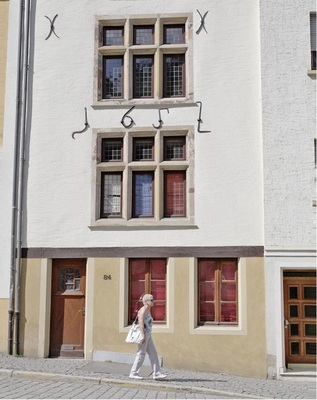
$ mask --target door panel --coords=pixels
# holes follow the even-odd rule
[[[307,363],[312,364],[316,363],[316,276],[314,272],[286,272],[284,275],[284,302],[285,324],[285,345],[286,365],[289,363]]]
[[[85,291],[86,261],[82,259],[78,260],[65,260],[53,260],[52,277],[52,293],[50,343],[50,356],[54,357],[58,356],[67,357],[84,357],[84,328],[85,306]]]

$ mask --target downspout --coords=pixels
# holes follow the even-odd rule
[[[12,354],[13,346],[13,336],[14,326],[13,321],[15,302],[15,277],[16,271],[15,267],[16,249],[17,216],[18,179],[19,168],[18,167],[19,162],[20,134],[21,128],[20,126],[21,110],[22,80],[23,64],[23,55],[24,51],[23,47],[24,35],[24,0],[20,0],[20,7],[19,30],[18,62],[17,60],[17,76],[16,99],[15,128],[14,156],[13,171],[13,182],[12,205],[11,228],[11,243],[10,266],[10,276],[9,299],[9,304],[8,311],[9,315],[8,324],[8,354]]]
[[[29,68],[30,29],[30,0],[27,0],[27,5],[25,11],[25,26],[24,49],[24,62],[23,71],[24,75],[23,80],[24,85],[23,90],[21,122],[20,151],[18,181],[18,192],[17,225],[17,249],[16,272],[16,282],[15,305],[15,338],[14,355],[20,355],[19,349],[20,317],[20,282],[22,257],[23,211],[24,189],[24,177],[25,155],[25,140],[28,120],[27,116],[28,98]]]

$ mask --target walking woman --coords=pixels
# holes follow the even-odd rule
[[[151,309],[154,304],[154,300],[152,294],[145,294],[142,298],[143,306],[138,312],[138,322],[143,336],[139,345],[138,343],[138,351],[133,365],[131,369],[129,377],[133,379],[144,379],[139,375],[139,371],[144,361],[146,354],[148,354],[153,372],[153,379],[162,379],[166,378],[166,375],[162,374],[160,369],[159,360],[155,346],[151,336],[152,328],[152,323],[153,319],[151,313]]]

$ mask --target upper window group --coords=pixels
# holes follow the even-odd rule
[[[160,19],[156,18],[117,20],[99,20],[98,72],[98,91],[97,100],[104,102],[119,101],[123,102],[140,99],[144,101],[149,100],[176,99],[187,100],[189,91],[187,86],[188,76],[189,25],[188,17]]]

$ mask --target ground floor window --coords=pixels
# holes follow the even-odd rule
[[[166,322],[166,266],[167,262],[166,259],[148,259],[143,258],[139,259],[129,259],[129,297],[128,318],[128,322],[132,323],[136,315],[137,310],[142,306],[142,301],[140,301],[143,294],[148,293],[152,294],[154,299],[154,306],[151,312],[155,323],[156,322]]]
[[[237,260],[211,259],[199,259],[198,262],[198,313],[198,325],[218,324],[216,325],[231,324],[238,324],[238,273]]]

